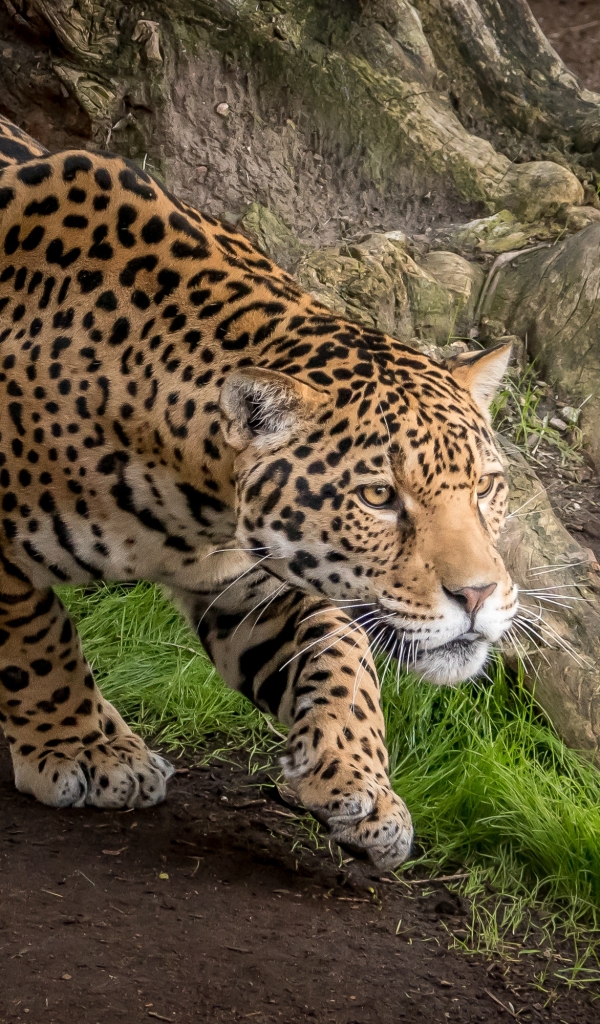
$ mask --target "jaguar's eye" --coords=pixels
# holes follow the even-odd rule
[[[384,508],[393,506],[396,501],[397,495],[395,490],[391,486],[385,485],[367,485],[358,489],[358,494],[365,504],[371,507],[378,508]]]
[[[476,489],[477,498],[481,500],[488,496],[493,489],[495,477],[493,474],[484,474],[479,480]]]

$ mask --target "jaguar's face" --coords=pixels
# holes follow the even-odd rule
[[[495,547],[505,514],[507,490],[501,462],[489,428],[486,407],[507,363],[509,352],[506,348],[463,359],[447,370],[421,357],[414,360],[408,381],[399,372],[394,390],[383,384],[340,408],[335,391],[320,394],[295,380],[260,370],[245,371],[230,383],[223,400],[226,435],[239,452],[236,462],[239,546],[254,549],[267,569],[300,589],[321,594],[346,609],[355,629],[364,628],[378,646],[434,682],[451,684],[476,675],[484,665],[491,644],[499,640],[516,613],[516,590]]]

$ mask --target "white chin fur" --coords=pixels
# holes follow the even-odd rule
[[[479,673],[485,664],[489,650],[489,645],[484,639],[470,644],[465,648],[453,651],[442,648],[430,651],[422,651],[417,659],[414,670],[422,675],[423,679],[438,685],[453,685],[475,676]]]

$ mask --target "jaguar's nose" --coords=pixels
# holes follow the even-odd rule
[[[450,590],[445,587],[443,588],[447,595],[457,601],[471,617],[474,617],[487,599],[495,590],[497,586],[496,582],[477,587],[465,587],[454,590]]]

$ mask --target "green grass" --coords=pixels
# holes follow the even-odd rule
[[[567,749],[539,715],[532,697],[520,679],[509,681],[501,662],[492,667],[490,685],[437,688],[388,673],[382,688],[394,784],[411,809],[416,828],[418,859],[408,866],[433,875],[467,871],[469,878],[457,883],[473,907],[468,948],[525,952],[528,948],[550,950],[554,930],[571,937],[573,955],[555,965],[554,973],[570,983],[600,981],[600,773],[578,754]],[[131,589],[101,586],[90,591],[63,588],[62,595],[78,622],[84,646],[103,691],[139,733],[152,736],[172,749],[188,744],[200,751],[237,747],[275,762],[279,743],[267,719],[219,680],[195,637],[157,588],[142,583]]]
[[[530,363],[521,374],[511,373],[507,374],[492,404],[492,411],[495,429],[505,435],[531,459],[536,461],[535,457],[541,446],[549,446],[556,449],[560,453],[562,462],[582,462],[580,451],[583,443],[583,435],[580,427],[572,426],[566,437],[549,424],[549,414],[540,414],[540,407],[551,391],[548,385],[538,377],[534,362]]]
[[[140,583],[132,588],[102,585],[88,589],[62,587],[58,592],[77,622],[87,658],[93,667],[104,696],[114,704],[136,732],[172,749],[188,745],[197,747],[210,738],[213,750],[215,738],[229,746],[269,748],[275,739],[266,718],[242,696],[226,687],[216,673],[194,634],[157,587]]]
[[[600,773],[589,761],[565,747],[539,713],[521,678],[509,682],[501,661],[491,668],[492,685],[437,690],[414,679],[385,680],[383,690],[393,782],[411,809],[422,856],[415,863],[435,874],[468,871],[469,879],[458,887],[472,902],[470,947],[516,951],[550,949],[555,930],[571,940],[573,956],[558,967],[558,976],[569,981],[600,982]]]

